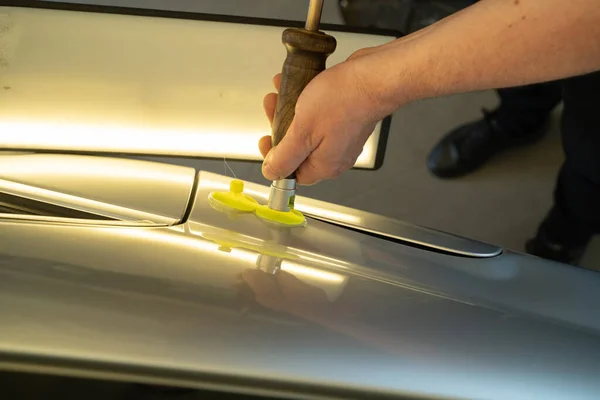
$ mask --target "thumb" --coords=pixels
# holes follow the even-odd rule
[[[310,148],[305,139],[306,136],[299,128],[295,118],[291,124],[286,134],[279,144],[271,149],[265,158],[262,168],[262,172],[265,178],[269,180],[275,180],[285,178],[294,172],[300,165],[310,154],[314,149]]]

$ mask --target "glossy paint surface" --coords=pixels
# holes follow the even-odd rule
[[[185,213],[194,184],[195,169],[126,159],[72,155],[41,154],[25,153],[12,155],[0,153],[0,192],[22,197],[40,202],[66,207],[126,222],[171,225],[181,221]]]
[[[416,245],[424,246],[432,250],[472,257],[493,257],[498,255],[503,251],[499,247],[454,235],[448,234],[431,229],[406,223],[379,215],[301,196],[296,196],[297,200],[296,209],[314,218],[364,232],[399,240]],[[205,190],[215,190],[228,191],[228,183],[217,175],[204,172],[202,181],[200,181],[200,188],[209,188]],[[261,185],[246,183],[245,192],[266,204],[268,200]],[[203,208],[197,208],[194,214],[199,214]]]
[[[507,251],[496,256],[470,257],[441,253],[373,236],[309,217],[307,227],[290,229],[269,225],[252,215],[232,214],[213,209],[207,202],[210,191],[227,189],[228,178],[200,171],[193,208],[186,223],[171,227],[107,227],[0,220],[0,367],[19,370],[45,370],[81,376],[116,377],[191,386],[299,396],[372,397],[375,393],[443,398],[518,399],[593,399],[600,391],[600,320],[596,305],[600,303],[600,274]],[[249,193],[261,199],[268,195],[268,187],[247,185]],[[329,205],[341,220],[346,212]]]
[[[280,40],[284,27],[279,26],[185,19],[151,16],[120,15],[103,12],[102,6],[91,12],[0,6],[0,141],[0,148],[7,149],[183,156],[202,158],[222,158],[259,161],[263,159],[256,145],[259,138],[270,133],[270,126],[261,109],[263,96],[272,90],[272,77],[279,72],[285,58],[285,49]],[[333,32],[338,42],[337,50],[328,60],[329,67],[342,62],[358,49],[380,45],[392,41],[395,37],[363,33]],[[383,124],[379,123],[355,165],[360,168],[375,168]],[[44,7],[43,1],[33,6]]]

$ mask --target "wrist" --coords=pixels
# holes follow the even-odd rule
[[[416,78],[414,73],[409,71],[405,62],[404,49],[400,44],[392,48],[371,53],[358,59],[352,60],[356,82],[361,97],[365,99],[366,106],[374,120],[380,120],[391,114],[399,108],[410,102],[418,99],[416,86],[414,88]]]

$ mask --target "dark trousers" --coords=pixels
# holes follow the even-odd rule
[[[550,238],[563,243],[584,244],[593,233],[600,233],[600,72],[548,83],[498,90],[501,100],[500,111],[514,117],[538,120],[546,117],[562,99],[564,106],[561,124],[561,132],[565,161],[561,168],[556,184],[554,196],[554,207],[541,227]]]

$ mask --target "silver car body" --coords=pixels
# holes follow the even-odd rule
[[[544,260],[364,212],[301,197],[297,199],[298,208],[308,215],[307,227],[288,228],[267,223],[253,215],[213,209],[208,200],[210,191],[228,191],[229,177],[189,168],[143,161],[71,155],[16,154],[0,156],[2,193],[11,186],[14,194],[39,204],[73,209],[86,214],[73,218],[5,213],[0,218],[0,366],[5,370],[108,379],[301,398],[371,398],[377,394],[393,397],[507,399],[594,399],[600,392],[600,274]],[[246,182],[246,193],[264,203],[268,187]],[[100,164],[120,173],[97,174]]]
[[[211,191],[226,191],[232,178],[186,167],[129,159],[51,153],[66,151],[260,159],[253,146],[268,125],[260,111],[260,99],[269,86],[272,66],[281,63],[280,27],[258,27],[252,32],[213,20],[207,23],[106,14],[37,9],[40,2],[11,0],[0,6],[0,148],[23,153],[0,153],[0,371],[144,383],[291,398],[366,398],[383,397],[510,399],[594,399],[600,397],[600,274],[548,261],[373,214],[299,196],[295,204],[307,217],[307,227],[288,228],[267,223],[254,215],[213,208],[208,200]],[[346,34],[337,34],[340,44],[331,61],[338,62],[358,48],[384,43],[393,37]],[[378,168],[386,131],[380,124],[358,168]],[[229,47],[237,43],[245,56],[236,64],[215,49],[212,33],[219,31]],[[269,187],[246,182],[245,193],[265,203]],[[258,61],[251,57],[261,49],[262,38],[271,44]],[[225,136],[225,145],[212,141]]]

